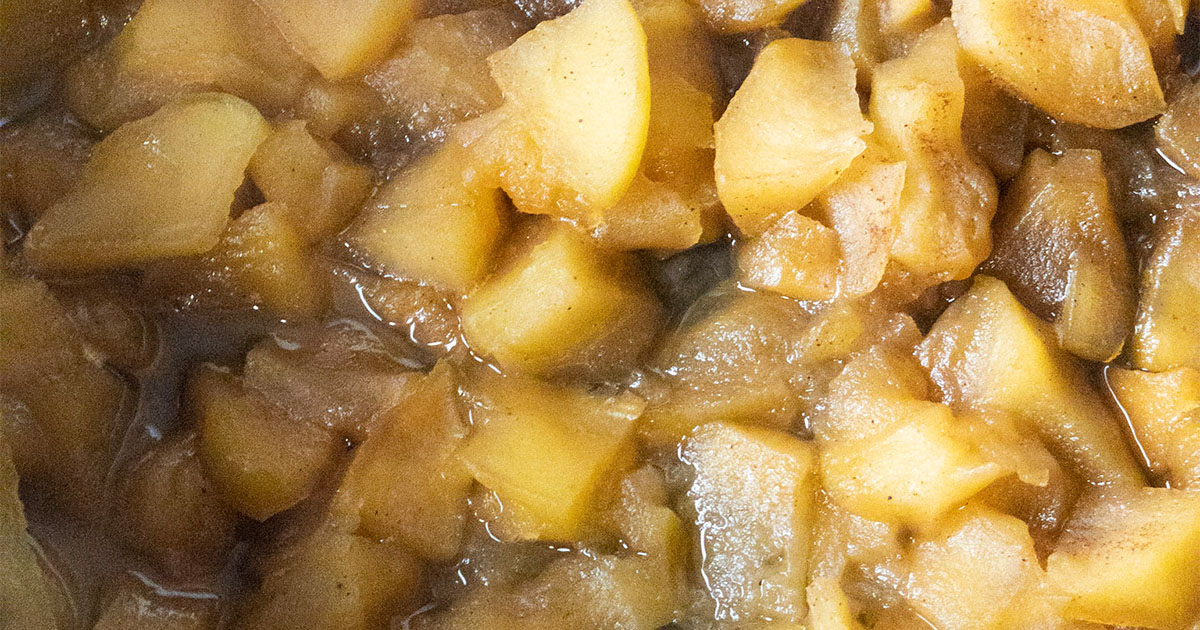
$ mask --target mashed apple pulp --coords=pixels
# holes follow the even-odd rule
[[[1197,11],[1183,0],[585,0],[580,3],[414,0],[38,0],[0,8],[0,189],[6,221],[0,281],[0,629],[660,629],[949,630],[1200,629],[1200,97]]]

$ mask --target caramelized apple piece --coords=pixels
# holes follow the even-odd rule
[[[229,224],[216,246],[201,256],[163,261],[150,266],[143,278],[143,284],[152,292],[163,296],[169,305],[179,310],[263,310],[287,318],[313,317],[319,313],[323,305],[324,297],[305,237],[295,223],[295,213],[285,204],[273,202],[251,208]]]
[[[1124,442],[1118,422],[1087,381],[1081,367],[1070,356],[1058,349],[1049,326],[1024,309],[999,279],[978,275],[967,294],[959,298],[939,317],[918,349],[918,356],[937,384],[945,401],[960,408],[996,409],[1020,418],[1035,427],[1044,440],[1085,479],[1094,483],[1140,483],[1141,475]]]
[[[1060,120],[1104,128],[1121,128],[1163,113],[1165,105],[1146,40],[1125,2],[1085,0],[962,0],[953,5],[954,23],[963,49],[1018,95]]]
[[[1200,178],[1200,81],[1182,90],[1180,94],[1172,100],[1168,109],[1155,125],[1155,129],[1159,147],[1173,162],[1193,177]]]
[[[687,439],[680,457],[695,469],[695,478],[687,493],[696,517],[698,543],[702,560],[700,568],[718,620],[776,620],[797,622],[806,616],[807,555],[813,514],[814,476],[814,450],[811,445],[787,435],[766,430],[714,423],[701,426]]]
[[[838,278],[841,265],[838,235],[835,231],[812,219],[794,212],[789,212],[781,217],[759,237],[748,242],[739,250],[738,263],[742,283],[752,288],[772,290],[787,296],[806,301],[822,301],[832,299],[838,292]]]
[[[358,448],[339,488],[334,510],[349,515],[357,525],[356,533],[371,538],[396,540],[420,556],[437,560],[449,560],[458,552],[463,536],[468,495],[472,484],[472,476],[455,453],[467,435],[467,424],[458,403],[456,372],[445,363],[439,363],[403,403],[390,410],[379,420],[380,428]]]
[[[904,159],[906,167],[898,231],[892,247],[892,258],[908,271],[931,279],[927,282],[966,278],[991,250],[990,223],[996,208],[997,194],[993,176],[967,153],[963,140],[962,127],[965,88],[957,69],[957,45],[952,31],[945,25],[929,30],[904,58],[889,61],[877,68],[871,85],[870,116],[877,129],[874,137],[883,148]]]
[[[1176,489],[1154,488],[1134,488],[1119,492],[1094,492],[1080,501],[1047,564],[1048,577],[1054,591],[1067,599],[1064,612],[1069,618],[1120,626],[1134,626],[1166,630],[1187,627],[1200,609],[1200,564],[1194,560],[1200,553],[1200,494]]]
[[[502,192],[477,180],[474,175],[469,153],[449,141],[439,150],[396,176],[376,194],[369,205],[342,237],[354,256],[366,266],[394,277],[431,284],[460,294],[470,291],[488,270],[494,250],[507,231],[509,208]]]
[[[0,576],[0,605],[5,623],[12,623],[16,627],[32,630],[54,630],[60,627],[55,616],[54,586],[41,565],[38,548],[28,533],[24,508],[17,493],[19,480],[6,435],[7,427],[0,425],[6,431],[0,431],[0,564],[6,568]]]
[[[381,59],[403,35],[418,9],[417,3],[412,0],[360,0],[332,2],[328,0],[256,0],[291,45],[328,80],[337,80],[360,75],[373,63]]]
[[[1158,228],[1152,252],[1142,267],[1141,290],[1131,347],[1133,363],[1138,368],[1154,371],[1162,371],[1186,365],[1200,370],[1200,199],[1181,204]]]
[[[152,586],[135,577],[127,575],[119,579],[114,592],[109,594],[92,630],[127,630],[134,628],[141,630],[207,630],[216,626],[220,616],[222,600],[215,593],[180,589],[175,592],[156,584]]]
[[[282,410],[266,401],[261,394],[246,388],[237,378],[209,364],[194,372],[189,380],[186,396],[189,409],[195,418],[199,433],[199,456],[209,477],[227,503],[243,514],[261,521],[291,507],[307,496],[320,477],[333,462],[343,443],[323,428],[290,420]]]
[[[249,164],[249,174],[268,202],[281,202],[292,214],[293,224],[309,240],[315,241],[340,231],[358,211],[372,187],[372,174],[369,168],[352,163],[336,145],[321,142],[309,134],[303,121],[291,121],[280,126],[259,146]]]
[[[1168,480],[1172,486],[1188,489],[1200,488],[1200,372],[1193,368],[1184,367],[1158,373],[1111,368],[1106,372],[1109,384],[1128,418],[1137,443],[1147,457],[1150,470]]]
[[[644,407],[644,402],[634,394],[605,395],[518,378],[498,376],[485,369],[478,369],[474,379],[465,386],[475,429],[459,455],[476,480],[495,493],[506,512],[513,511],[521,527],[507,527],[521,538],[569,541],[579,537],[591,512],[600,482],[631,443],[635,421]]]
[[[252,594],[235,626],[240,630],[288,630],[301,627],[313,630],[369,630],[387,626],[389,619],[417,596],[421,578],[421,564],[395,543],[371,539],[326,528],[321,528],[266,559],[261,588]]]
[[[108,131],[130,121],[150,115],[161,106],[183,94],[210,90],[226,92],[271,112],[292,104],[313,70],[299,58],[253,0],[215,0],[195,3],[190,0],[149,0],[140,4],[136,14],[114,39],[78,63],[69,71],[65,85],[67,100],[72,110],[93,126]],[[225,161],[217,159],[202,162],[219,164]]]
[[[779,25],[795,9],[803,4],[808,0],[698,0],[698,4],[703,12],[709,25],[716,30],[732,33],[750,31]]]
[[[253,152],[270,130],[260,114],[249,103],[228,95],[211,93],[184,97],[167,105],[150,116],[120,127],[96,146],[76,189],[46,211],[27,236],[25,251],[34,265],[45,270],[83,272],[125,266],[167,257],[200,254],[215,246],[228,220],[230,206]]]
[[[1056,158],[1036,149],[1026,160],[1023,170],[1007,191],[994,231],[996,246],[984,269],[1002,280],[1035,312],[1052,318],[1060,347],[1083,358],[1104,363],[1119,353],[1131,329],[1134,312],[1133,280],[1122,233],[1109,198],[1103,163],[1099,151],[1070,150]]]
[[[750,72],[715,127],[717,190],[724,206],[739,229],[748,236],[762,234],[780,214],[804,207],[835,179],[866,146],[861,137],[871,131],[871,124],[863,119],[856,91],[853,63],[835,44],[788,38],[772,42],[759,54]]]
[[[591,376],[622,375],[637,359],[658,329],[660,306],[639,275],[633,260],[622,254],[604,252],[563,224],[553,224],[536,231],[523,253],[469,295],[461,311],[466,342],[479,354],[493,358],[501,367],[534,375],[570,373]]]
[[[237,515],[225,502],[206,474],[197,451],[197,441],[194,433],[190,432],[157,445],[131,468],[121,488],[119,533],[125,542],[153,560],[158,567],[175,576],[204,575],[221,569],[228,559],[226,555],[233,547]]]
[[[562,17],[542,23],[507,48],[489,57],[492,74],[503,93],[506,125],[501,180],[504,188],[520,211],[571,217],[590,223],[619,200],[634,178],[646,140],[650,110],[650,89],[645,34],[628,0],[584,0],[579,7]]]
[[[26,218],[35,219],[69,193],[79,180],[96,141],[92,134],[70,114],[65,112],[46,112],[19,122],[5,125],[4,133],[0,135],[0,172],[4,177],[0,190],[6,199],[11,199]]]

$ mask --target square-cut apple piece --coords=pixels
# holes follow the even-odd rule
[[[459,293],[467,293],[483,277],[492,261],[492,253],[508,229],[508,205],[501,190],[485,184],[472,175],[473,164],[467,151],[450,141],[434,154],[420,161],[395,177],[378,192],[361,215],[342,236],[352,253],[363,265],[393,277],[427,283]]]
[[[815,220],[793,211],[782,216],[760,236],[746,243],[738,253],[739,272],[743,283],[754,288],[771,290],[801,300],[817,302],[832,299],[838,293],[838,280],[841,264],[838,233]]]
[[[1161,114],[1166,107],[1147,41],[1125,2],[1085,0],[962,0],[953,4],[953,17],[959,41],[966,52],[1021,97],[1060,120],[1104,128],[1121,128]]]
[[[1200,199],[1193,199],[1179,205],[1159,227],[1151,253],[1143,266],[1139,303],[1131,345],[1133,363],[1137,367],[1153,371],[1164,371],[1174,367],[1187,366],[1200,370]]]
[[[1168,480],[1172,486],[1193,490],[1200,489],[1200,371],[1189,367],[1182,367],[1159,373],[1113,368],[1106,371],[1108,383],[1129,420],[1135,439],[1147,458],[1150,470]]]
[[[1188,627],[1200,610],[1200,507],[1200,493],[1164,488],[1139,488],[1103,493],[1097,490],[1080,501],[1067,524],[1055,550],[1047,560],[1047,572],[1052,589],[1067,599],[1063,613],[1068,617],[1097,623],[1171,630]]]
[[[799,622],[807,612],[805,592],[808,579],[808,557],[816,486],[813,445],[788,435],[761,428],[742,428],[718,422],[700,426],[685,442],[680,457],[696,471],[687,495],[696,518],[696,534],[702,560],[700,568],[718,620],[773,620]]]
[[[1140,482],[1142,476],[1127,447],[1117,420],[1088,381],[1081,366],[1068,354],[1059,349],[1050,326],[1022,307],[1002,281],[988,276],[977,276],[971,289],[940,316],[918,348],[918,355],[947,402],[960,407],[994,408],[1024,420],[1035,428],[1056,454],[1071,464],[1076,472],[1091,482]]]
[[[650,113],[650,84],[645,34],[629,0],[586,0],[564,17],[544,22],[489,59],[493,75],[501,90],[516,143],[505,151],[506,166],[501,175],[503,186],[519,210],[594,221],[605,210],[615,205],[629,186],[637,170],[646,140]]]
[[[836,44],[790,38],[774,41],[764,48],[715,128],[715,170],[718,195],[736,226],[749,237],[763,233],[782,213],[803,208],[834,180],[867,147],[861,137],[871,132],[872,125],[863,118],[855,85],[854,63]]]
[[[384,57],[405,33],[409,24],[419,11],[419,4],[412,0],[256,0],[291,45],[328,80],[335,81],[361,75],[370,65]]]
[[[592,375],[620,373],[635,362],[658,329],[661,307],[626,255],[604,252],[564,223],[545,226],[506,269],[496,274],[469,295],[461,311],[466,342],[479,354],[494,359],[501,367],[529,374],[577,373]]]
[[[496,495],[504,511],[499,518],[520,520],[501,528],[519,538],[567,541],[579,538],[592,511],[601,482],[611,471],[624,450],[630,448],[635,423],[645,403],[632,393],[607,395],[513,377],[501,377],[482,367],[464,386],[475,426],[471,436],[458,454],[476,480]]]
[[[120,127],[96,146],[77,188],[49,209],[31,229],[24,248],[33,264],[43,270],[84,272],[127,266],[162,258],[200,254],[215,246],[229,218],[230,207],[253,153],[269,132],[268,124],[251,104],[228,95],[211,93],[182,97],[150,116]]]

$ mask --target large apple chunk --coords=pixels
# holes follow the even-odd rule
[[[617,203],[634,178],[647,137],[650,109],[650,84],[645,33],[629,0],[585,0],[579,7],[561,18],[541,23],[510,46],[488,58],[493,75],[505,99],[506,119],[516,142],[504,152],[503,186],[521,211],[577,217],[592,217]]]
[[[804,207],[835,179],[866,146],[861,137],[871,131],[871,124],[863,119],[855,86],[855,71],[853,61],[835,44],[791,38],[772,42],[759,54],[749,74],[715,127],[716,183],[721,201],[740,230],[747,235],[760,235],[781,214]]]
[[[291,45],[328,80],[339,80],[361,74],[371,64],[386,54],[403,35],[418,9],[418,3],[411,0],[257,0],[259,4]]]
[[[96,146],[76,190],[50,208],[29,233],[25,251],[36,266],[47,270],[84,272],[136,264],[160,258],[201,254],[215,246],[229,218],[230,206],[257,145],[270,133],[267,123],[253,106],[232,96],[214,93],[183,97],[146,118],[124,125]]]
[[[963,49],[1020,96],[1060,120],[1104,128],[1121,128],[1162,113],[1166,107],[1145,36],[1124,2],[1110,0],[963,0],[953,4],[954,23]]]

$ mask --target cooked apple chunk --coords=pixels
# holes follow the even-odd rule
[[[254,151],[270,131],[264,119],[249,103],[228,95],[213,93],[182,97],[145,118],[123,126],[96,145],[76,189],[46,211],[27,236],[25,250],[34,266],[44,270],[84,272],[127,266],[168,257],[201,254],[215,246],[228,221],[230,206]]]
[[[373,63],[381,59],[404,34],[418,10],[418,4],[412,0],[338,0],[257,0],[274,25],[294,48],[328,80],[338,80],[360,75]]]
[[[1155,129],[1159,147],[1173,162],[1193,177],[1200,178],[1200,81],[1181,91],[1171,103],[1167,111],[1156,124]]]
[[[636,361],[658,328],[661,307],[635,270],[633,260],[624,255],[601,251],[564,223],[540,227],[523,253],[469,295],[461,311],[465,338],[473,350],[496,361],[503,368],[536,375],[571,373],[595,376],[621,373]]]
[[[838,279],[841,266],[838,233],[815,220],[792,211],[782,216],[760,236],[744,245],[737,256],[742,283],[753,288],[772,290],[787,296],[806,301],[822,301],[832,299],[838,292]]]
[[[498,243],[507,231],[509,208],[502,192],[493,186],[487,186],[472,176],[468,152],[449,141],[443,148],[396,176],[378,192],[360,216],[341,237],[357,259],[370,268],[397,278],[431,284],[460,294],[470,291],[486,272]]]
[[[1140,122],[1163,112],[1166,107],[1146,39],[1124,2],[1087,0],[961,0],[953,4],[954,23],[963,49],[1024,99],[1060,120],[1102,128],[1119,128]]]
[[[1054,552],[1047,560],[1047,572],[1052,589],[1067,599],[1064,612],[1067,617],[1097,623],[1171,630],[1189,627],[1200,607],[1200,528],[1200,494],[1176,489],[1156,488],[1140,488],[1123,491],[1093,492],[1078,504]]]
[[[977,275],[971,289],[956,301],[939,317],[917,350],[921,362],[931,374],[944,399],[950,405],[985,410],[993,408],[1020,418],[1036,429],[1055,454],[1071,464],[1076,472],[1093,483],[1140,483],[1141,474],[1125,444],[1117,419],[1089,384],[1082,369],[1071,356],[1058,349],[1051,327],[1023,308],[1001,280]]]
[[[866,146],[861,138],[873,128],[862,116],[855,87],[854,63],[836,44],[789,38],[772,42],[762,51],[715,128],[715,170],[718,195],[736,226],[749,237],[761,234],[783,213],[803,208],[836,178]]]
[[[38,547],[27,531],[28,525],[21,500],[17,493],[19,478],[11,457],[11,453],[4,431],[0,431],[0,561],[6,567],[0,581],[0,604],[3,608],[5,621],[18,627],[33,630],[53,630],[60,627],[55,614],[55,586],[41,564]]]
[[[612,469],[624,450],[630,447],[635,422],[645,405],[641,399],[630,393],[608,395],[512,377],[499,376],[482,367],[464,386],[475,426],[471,436],[458,454],[474,478],[495,494],[503,509],[500,519],[519,519],[501,526],[516,538],[567,541],[576,540],[584,530],[602,480]]]
[[[1054,319],[1054,329],[1062,348],[1080,357],[1102,363],[1118,355],[1131,329],[1135,309],[1133,279],[1120,226],[1110,201],[1104,165],[1099,151],[1069,150],[1057,158],[1037,149],[1028,155],[1021,173],[1008,189],[994,229],[996,247],[983,269],[1006,282],[1017,296],[1034,312]]]
[[[1150,470],[1168,480],[1172,486],[1188,489],[1200,489],[1200,372],[1193,368],[1183,367],[1159,373],[1111,368],[1106,372],[1109,384],[1127,416],[1135,438],[1147,457]]]
[[[1159,226],[1152,252],[1143,265],[1139,303],[1131,345],[1133,363],[1140,368],[1153,371],[1162,371],[1186,365],[1200,370],[1200,199],[1182,204]]]
[[[489,57],[492,73],[504,97],[506,114],[504,162],[501,178],[504,188],[521,212],[558,215],[593,222],[620,199],[634,178],[646,140],[650,110],[650,85],[645,34],[628,0],[586,0],[565,16],[542,23],[507,48]]]
[[[696,517],[696,535],[702,560],[700,568],[718,620],[769,620],[798,622],[807,616],[806,596],[808,552],[814,505],[814,447],[791,436],[759,428],[743,428],[714,422],[700,427],[687,439],[680,457],[694,469],[696,475],[687,493]]]

